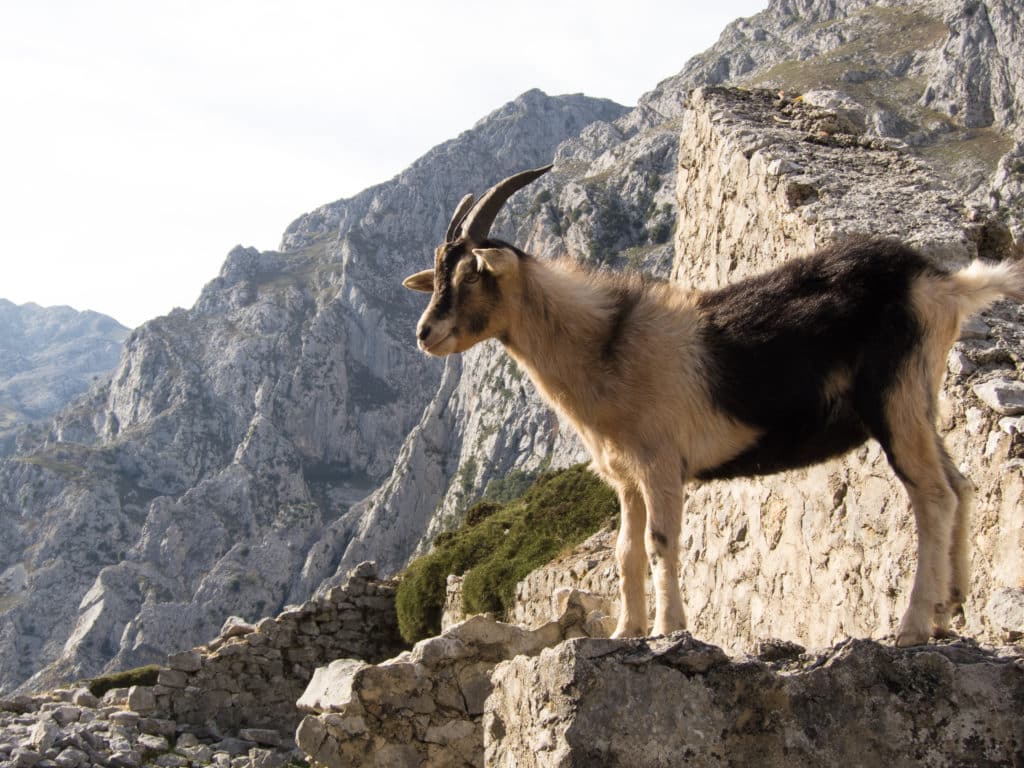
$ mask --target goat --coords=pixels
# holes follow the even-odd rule
[[[935,427],[936,400],[948,353],[965,318],[1003,296],[1024,300],[1023,265],[975,263],[952,274],[930,263],[919,252],[890,239],[854,238],[719,290],[700,292],[637,276],[589,272],[569,261],[542,261],[505,242],[489,238],[490,227],[506,199],[552,167],[546,167],[514,175],[492,187],[476,204],[471,194],[462,199],[436,252],[434,267],[407,277],[404,286],[433,295],[417,326],[418,347],[434,357],[462,352],[483,340],[496,337],[530,377],[544,398],[574,425],[593,459],[593,467],[618,493],[622,518],[616,546],[621,608],[613,637],[646,635],[645,582],[649,558],[655,590],[654,634],[666,634],[686,626],[677,570],[685,482],[766,474],[805,466],[847,453],[870,437],[878,441],[910,497],[918,534],[917,567],[908,607],[897,629],[897,646],[915,645],[949,633],[952,616],[961,614],[969,586],[967,529],[974,488],[952,462]]]

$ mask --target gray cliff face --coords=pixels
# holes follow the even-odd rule
[[[28,424],[50,417],[76,397],[84,393],[100,379],[106,378],[117,365],[123,342],[129,331],[110,317],[91,311],[80,312],[68,307],[43,307],[33,304],[16,305],[0,298],[0,456],[14,449],[16,431]]]
[[[400,288],[401,278],[428,265],[456,200],[518,170],[555,161],[555,170],[512,198],[494,232],[543,257],[567,253],[603,269],[634,269],[694,283],[733,275],[728,250],[756,242],[754,263],[768,265],[852,227],[796,201],[783,232],[763,233],[774,218],[755,206],[741,222],[738,199],[728,220],[707,220],[702,200],[685,190],[702,163],[679,169],[681,154],[706,148],[687,117],[688,93],[696,85],[727,83],[797,92],[824,115],[798,130],[826,144],[836,132],[882,143],[898,161],[935,175],[935,200],[951,187],[968,195],[968,210],[950,204],[898,219],[906,230],[950,231],[960,257],[984,245],[999,252],[1024,234],[1024,153],[1019,116],[1024,56],[1019,10],[1010,2],[775,0],[763,13],[728,26],[718,43],[641,99],[634,110],[580,96],[550,98],[532,90],[430,152],[393,180],[300,217],[285,232],[279,253],[236,248],[193,309],[154,320],[132,333],[112,382],[59,414],[48,433],[27,437],[18,454],[0,465],[0,538],[12,544],[0,553],[0,686],[41,685],[55,678],[148,661],[213,636],[228,613],[255,618],[340,581],[349,567],[371,557],[392,574],[512,469],[528,474],[583,459],[580,445],[493,341],[444,362],[425,358],[415,350],[413,328],[426,299]],[[737,132],[719,155],[742,165],[757,156],[758,134]],[[825,177],[815,181],[823,199],[830,188]],[[898,208],[881,203],[876,218]]]
[[[155,319],[131,333],[111,382],[57,416],[48,432],[34,435],[0,469],[0,537],[11,544],[0,553],[0,688],[15,687],[42,670],[28,685],[35,688],[62,677],[145,663],[213,636],[229,613],[258,618],[289,602],[300,602],[336,571],[352,534],[345,512],[389,475],[402,442],[418,422],[437,388],[442,368],[410,345],[418,312],[416,297],[401,287],[401,278],[426,263],[462,190],[487,186],[518,169],[547,162],[560,142],[594,120],[618,118],[626,109],[610,102],[578,96],[551,97],[533,90],[492,114],[453,141],[439,146],[394,180],[308,214],[288,227],[279,253],[235,247],[193,308]]]

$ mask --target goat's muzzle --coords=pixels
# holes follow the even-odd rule
[[[417,329],[417,338],[419,348],[428,354],[435,356],[444,356],[456,351],[457,341],[456,330],[450,323],[444,322],[439,324],[421,321]]]

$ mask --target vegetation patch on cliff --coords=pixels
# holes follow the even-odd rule
[[[483,501],[469,508],[459,529],[438,535],[431,553],[412,561],[402,576],[396,599],[400,631],[406,641],[413,642],[439,633],[448,574],[464,575],[463,600],[466,613],[490,613],[504,616],[512,602],[516,583],[537,568],[547,563],[566,549],[580,543],[603,526],[615,524],[618,513],[618,502],[612,490],[582,464],[567,469],[544,474],[520,497],[504,503]]]

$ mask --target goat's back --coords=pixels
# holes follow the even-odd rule
[[[887,444],[886,399],[909,358],[921,347],[922,327],[913,302],[913,287],[922,276],[939,277],[945,275],[914,250],[892,240],[853,239],[790,262],[777,269],[700,296],[698,303],[710,398],[714,406],[763,433],[755,446],[722,466],[703,469],[701,477],[762,474],[810,464],[843,453],[872,436]]]

